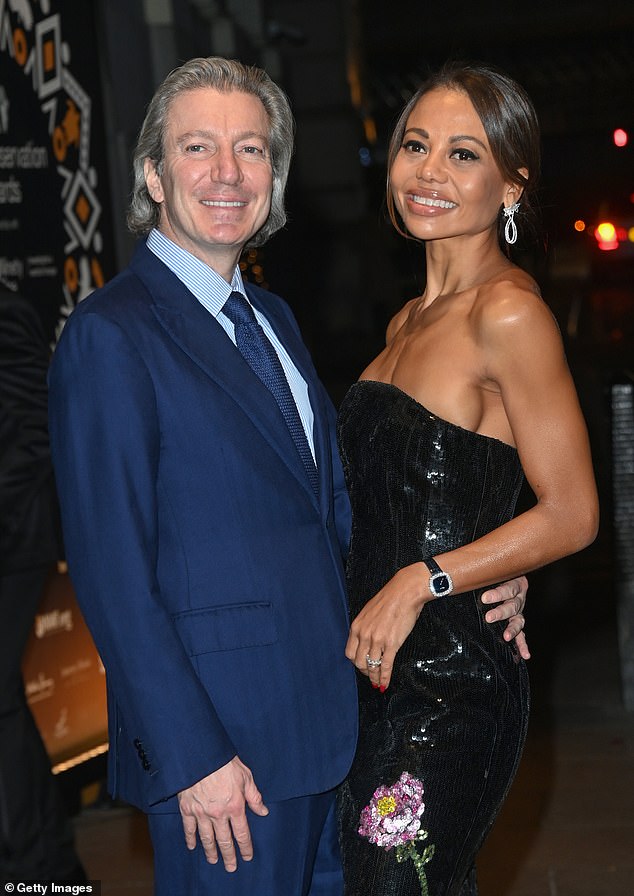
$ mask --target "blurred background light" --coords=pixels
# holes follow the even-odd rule
[[[610,251],[618,248],[618,242],[616,228],[611,222],[601,222],[595,230],[595,237],[597,240],[599,248],[604,251]]]
[[[618,147],[625,147],[628,142],[628,135],[626,131],[621,128],[616,128],[613,133],[613,138],[614,144]]]

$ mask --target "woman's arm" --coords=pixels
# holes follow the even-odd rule
[[[537,499],[534,506],[499,528],[474,542],[436,558],[440,566],[455,574],[454,585],[457,592],[479,588],[489,583],[528,572],[582,549],[595,539],[598,525],[598,502],[588,435],[556,322],[546,304],[532,292],[498,283],[484,304],[479,327],[479,336],[487,363],[486,375],[492,384],[497,385],[527,481]]]
[[[537,295],[513,285],[498,283],[491,289],[478,321],[478,336],[486,362],[485,376],[493,389],[497,386],[528,483],[536,496],[535,506],[474,542],[435,557],[441,568],[452,576],[455,593],[463,593],[524,574],[584,548],[596,537],[598,522],[598,503],[587,432],[556,324],[548,308]],[[352,624],[346,654],[361,671],[367,671],[366,656],[384,655],[382,665],[369,675],[373,683],[385,688],[389,682],[394,657],[415,623],[425,603],[433,598],[428,588],[429,572],[422,562],[401,569],[365,606]]]

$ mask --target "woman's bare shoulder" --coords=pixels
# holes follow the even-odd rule
[[[502,328],[506,330],[519,326],[551,327],[556,326],[553,314],[544,300],[536,282],[528,273],[517,267],[511,267],[479,286],[474,306],[474,314],[478,326],[486,330]]]
[[[405,303],[405,304],[392,318],[387,326],[386,335],[386,344],[390,343],[408,319],[411,308],[418,299],[414,298]]]

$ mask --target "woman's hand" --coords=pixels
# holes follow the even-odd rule
[[[364,607],[352,623],[345,653],[361,673],[368,676],[372,684],[383,692],[389,685],[396,654],[412,630],[425,603],[433,598],[427,588],[429,575],[423,563],[419,562],[400,569]]]

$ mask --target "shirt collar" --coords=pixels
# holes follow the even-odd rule
[[[184,284],[204,307],[216,318],[232,291],[237,291],[247,296],[239,267],[237,264],[230,284],[208,265],[172,241],[157,229],[151,229],[146,241],[148,247]]]

